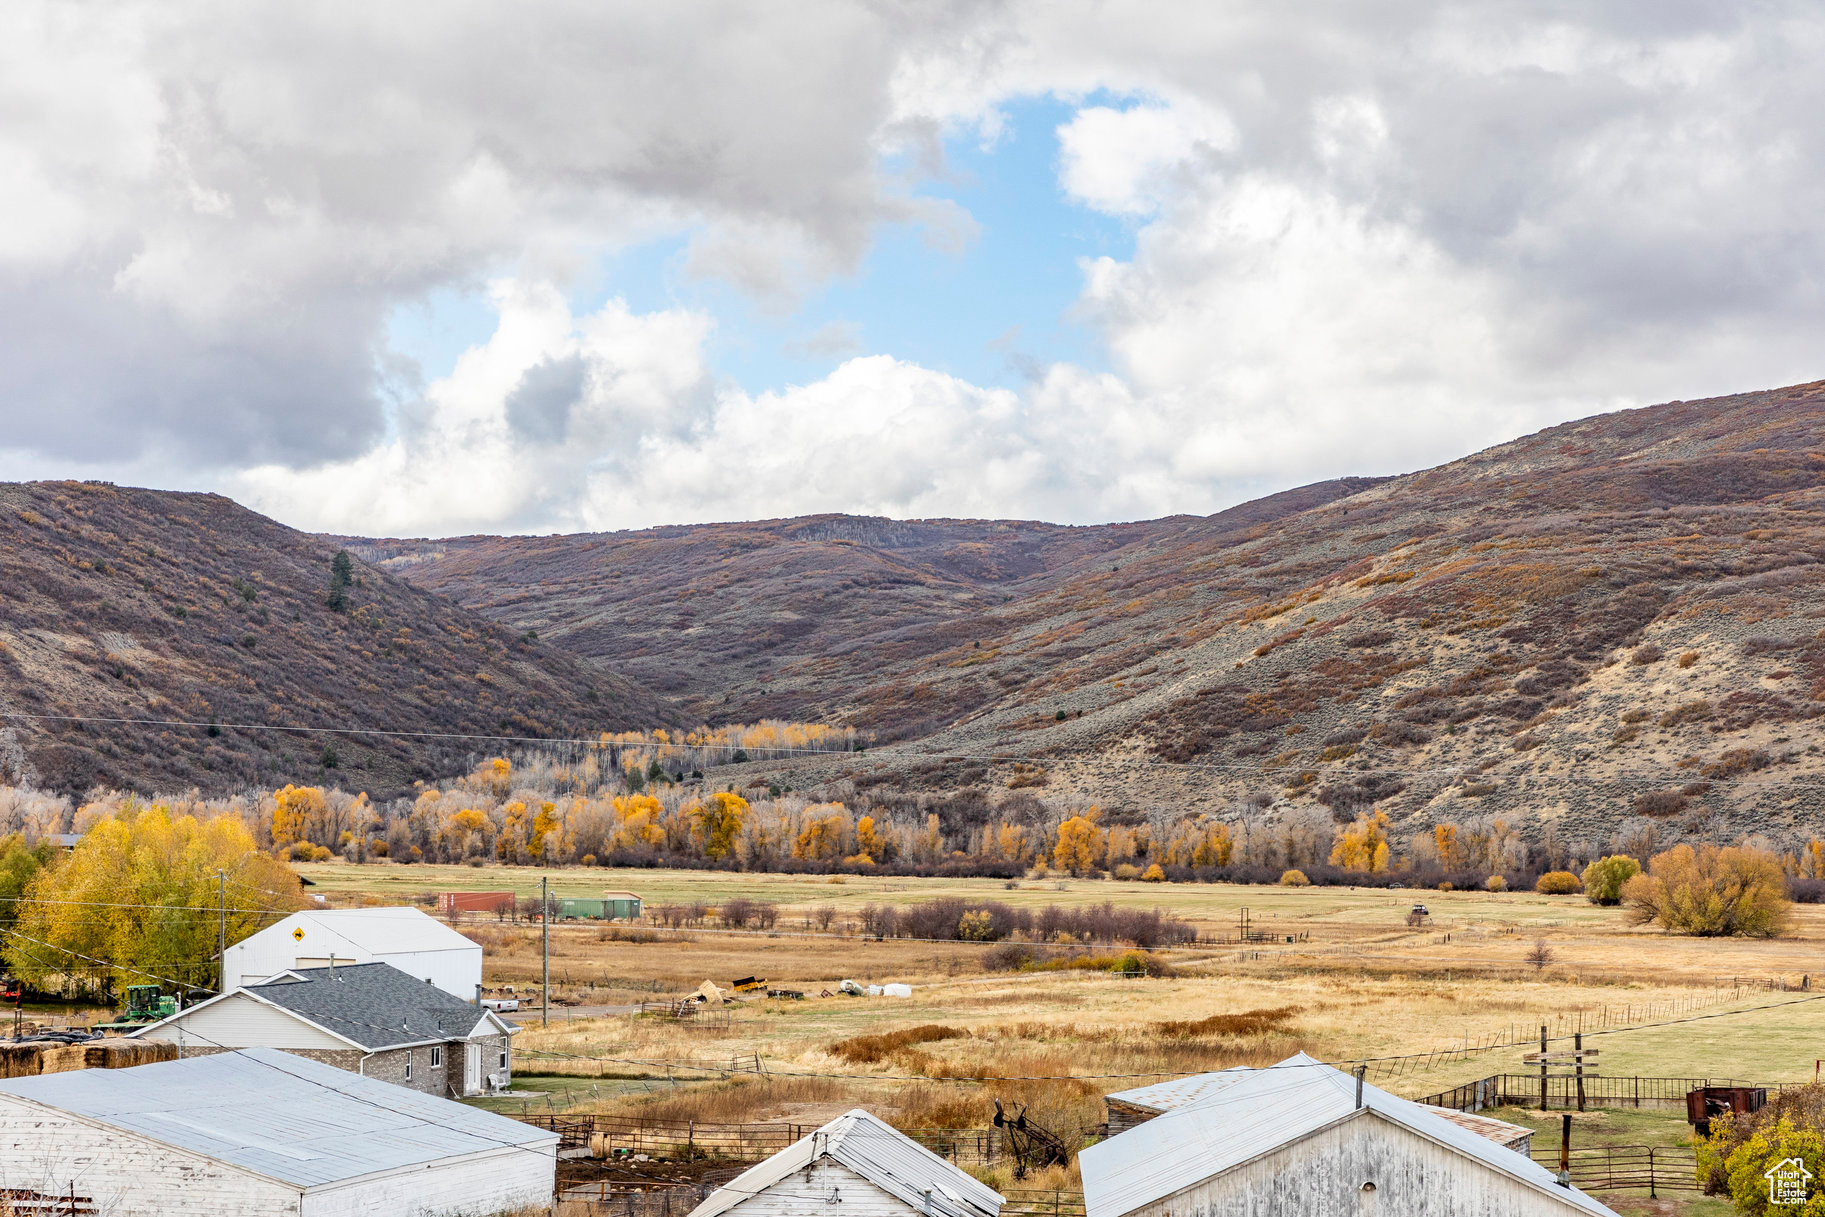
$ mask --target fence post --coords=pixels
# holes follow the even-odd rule
[[[1545,1055],[1548,1049],[1547,1025],[1542,1024],[1540,1030],[1540,1037],[1539,1042],[1542,1059],[1540,1067],[1540,1111],[1548,1111],[1548,1066],[1545,1059]]]
[[[1654,1151],[1654,1147],[1650,1146],[1648,1150],[1648,1155],[1649,1171],[1648,1169],[1650,1198],[1656,1198],[1656,1185]]]

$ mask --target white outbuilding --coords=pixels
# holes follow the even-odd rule
[[[828,1123],[717,1189],[692,1211],[689,1217],[716,1217],[731,1212],[740,1217],[785,1217],[811,1212],[841,1213],[845,1217],[998,1217],[1005,1198],[992,1189],[867,1112],[857,1108]]]
[[[0,1081],[0,1190],[77,1200],[110,1217],[400,1217],[482,1217],[551,1203],[558,1137],[531,1125],[271,1049],[249,1049],[116,1070],[85,1070]]]
[[[458,998],[472,1001],[482,980],[482,947],[416,908],[400,907],[310,910],[295,913],[227,948],[223,967],[224,987],[229,989],[259,983],[286,971],[370,963],[388,963],[418,980],[425,980]]]
[[[1616,1217],[1611,1210],[1527,1157],[1426,1108],[1300,1054],[1269,1068],[1232,1070],[1205,1076],[1196,1097],[1079,1153],[1087,1217],[1358,1217],[1370,1213],[1425,1217]]]

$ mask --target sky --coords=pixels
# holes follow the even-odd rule
[[[1212,511],[1305,481],[1420,469],[1572,417],[1825,377],[1825,10],[1813,3],[1144,3],[634,3],[138,4],[16,3],[0,6],[0,479],[85,478],[225,494],[300,529],[396,536],[600,530],[838,511],[904,517],[1011,517],[1085,523]]]

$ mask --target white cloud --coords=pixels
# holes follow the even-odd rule
[[[1815,7],[1614,6],[1539,15],[1479,4],[1196,6],[1060,2],[942,7],[567,4],[528,9],[406,0],[353,14],[310,7],[12,4],[0,19],[0,394],[7,426],[0,468],[218,484],[297,524],[387,533],[604,526],[829,510],[1100,519],[1217,508],[1260,489],[1341,473],[1398,471],[1578,413],[1814,378],[1825,311],[1825,88],[1816,71],[1825,24]],[[716,319],[682,309],[569,311],[565,295],[607,249],[682,236],[689,273],[720,277],[775,314],[858,267],[879,224],[917,223],[937,257],[965,256],[978,231],[967,211],[882,176],[883,149],[932,167],[944,132],[995,141],[1010,100],[1042,94],[1075,100],[1060,130],[1059,185],[1074,201],[1137,226],[1133,256],[1087,262],[1079,311],[1107,345],[1112,373],[1061,361],[1018,391],[984,388],[884,353],[851,359],[819,382],[750,393],[719,381],[704,352]],[[385,319],[401,303],[494,282],[500,324],[451,371],[389,410],[394,385],[414,380],[384,348]],[[828,358],[856,351],[857,331],[839,326],[807,336],[802,351]]]
[[[1125,110],[1101,106],[1083,107],[1057,131],[1061,152],[1061,182],[1068,194],[1085,205],[1112,214],[1147,215],[1157,211],[1163,199],[1176,192],[1175,177],[1190,177],[1207,168],[1216,154],[1234,148],[1234,126],[1223,116],[1194,102],[1171,105],[1140,105]]]

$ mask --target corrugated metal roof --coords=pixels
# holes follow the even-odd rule
[[[826,1156],[835,1160],[918,1211],[938,1217],[998,1217],[1005,1198],[965,1172],[861,1109],[855,1109],[832,1121],[719,1188],[692,1211],[690,1217],[715,1217]]]
[[[1355,1078],[1300,1054],[1267,1069],[1249,1070],[1202,1098],[1080,1152],[1087,1217],[1117,1217],[1195,1185],[1355,1114]],[[1576,1209],[1603,1217],[1615,1217],[1612,1211],[1576,1189],[1560,1187],[1552,1173],[1524,1156],[1468,1131],[1417,1104],[1364,1084],[1364,1109],[1513,1177]]]
[[[256,937],[291,938],[295,930],[303,929],[305,937],[296,941],[295,952],[309,955],[315,948],[312,930],[341,937],[345,941],[372,954],[389,954],[454,950],[481,951],[479,945],[415,907],[392,907],[319,910],[307,910],[293,914],[237,945],[243,945]]]
[[[1254,1072],[1249,1067],[1235,1067],[1230,1069],[1190,1076],[1110,1094],[1106,1098],[1156,1112],[1166,1112],[1194,1103]]]
[[[207,1156],[303,1189],[387,1171],[423,1167],[450,1158],[492,1150],[515,1149],[555,1157],[556,1135],[524,1123],[273,1049],[256,1048],[118,1070],[85,1070],[0,1081],[1,1091]]]

